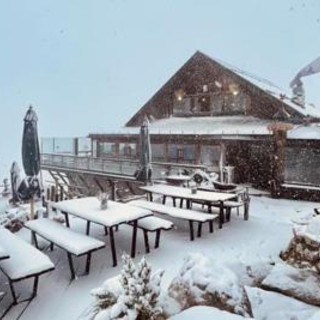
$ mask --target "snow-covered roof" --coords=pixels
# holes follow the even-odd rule
[[[223,116],[219,117],[171,117],[169,118],[156,120],[150,123],[149,130],[150,134],[161,134],[166,135],[170,134],[187,135],[268,135],[270,132],[267,127],[273,121],[269,120],[265,120],[249,116]],[[139,134],[140,128],[138,127],[123,127],[117,132],[112,133],[127,134]]]
[[[218,60],[218,62],[225,66],[227,68],[235,73],[242,78],[264,91],[268,94],[278,99],[283,100],[284,103],[305,116],[308,116],[320,118],[320,106],[318,109],[313,103],[306,103],[304,107],[300,106],[291,100],[292,94],[287,92],[287,90],[283,89],[269,81],[265,79],[262,79],[245,71],[243,71]]]
[[[251,116],[218,116],[214,117],[171,117],[169,118],[156,120],[150,123],[149,128],[150,135],[200,135],[233,136],[268,135],[272,133],[267,127],[275,121],[261,119]],[[288,139],[320,140],[320,123],[316,123],[303,125],[294,125],[293,129],[289,130],[287,135]],[[128,134],[139,134],[140,130],[140,127],[121,127],[118,131],[108,132],[100,132],[100,134],[119,134],[123,135]]]
[[[316,140],[320,140],[320,123],[315,124],[302,126],[297,126],[293,129],[289,131],[288,132],[288,139],[297,139]]]

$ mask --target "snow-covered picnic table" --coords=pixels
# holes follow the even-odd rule
[[[220,210],[219,217],[219,227],[221,228],[224,221],[224,201],[232,199],[238,196],[232,193],[227,193],[208,191],[202,191],[198,190],[194,194],[192,190],[193,189],[174,186],[163,185],[159,184],[160,185],[143,186],[139,188],[149,193],[150,198],[151,202],[153,198],[152,195],[155,194],[159,194],[163,196],[163,204],[165,201],[165,197],[171,197],[175,207],[175,200],[178,199],[182,200],[186,200],[187,204],[187,208],[191,209],[191,202],[200,202],[204,203],[208,205],[209,210],[211,210],[211,205],[219,203]]]
[[[125,204],[116,202],[109,200],[108,203],[107,209],[100,209],[100,201],[95,197],[86,197],[83,198],[67,200],[51,204],[52,207],[60,211],[65,215],[67,227],[70,227],[69,214],[78,217],[87,221],[87,235],[89,235],[90,229],[90,223],[95,223],[101,225],[108,229],[113,260],[113,266],[117,265],[116,251],[114,237],[113,227],[117,226],[124,223],[130,223],[133,227],[131,250],[131,256],[135,258],[137,229],[137,221],[145,217],[153,215],[152,212],[146,209],[135,207]]]
[[[12,283],[29,278],[34,278],[33,292],[31,298],[31,299],[37,294],[38,280],[39,276],[54,269],[54,265],[48,257],[28,243],[3,227],[0,231],[0,242],[6,251],[10,254],[10,259],[0,260],[0,268],[7,277],[9,281],[10,288],[15,305],[17,302],[17,297]]]

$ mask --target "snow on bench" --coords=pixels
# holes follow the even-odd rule
[[[173,218],[181,219],[189,221],[190,233],[190,238],[192,242],[194,239],[193,222],[199,222],[198,229],[198,237],[201,237],[202,223],[208,222],[210,227],[210,232],[213,232],[213,221],[219,217],[217,214],[209,214],[195,211],[187,209],[183,209],[175,207],[172,207],[157,203],[140,200],[136,200],[129,203],[130,205],[148,209],[154,212],[167,215]]]
[[[9,282],[14,304],[18,303],[14,289],[13,283],[27,278],[34,277],[33,293],[30,299],[35,297],[37,293],[38,279],[40,275],[54,269],[54,265],[48,257],[28,243],[8,230],[3,228],[4,229],[0,229],[0,241],[1,245],[11,258],[0,261],[0,268],[9,280]]]
[[[138,221],[138,227],[142,229],[146,229],[148,231],[153,232],[159,230],[169,230],[173,228],[173,223],[170,221],[156,217],[150,216],[151,217],[146,217]]]
[[[25,227],[31,230],[33,237],[35,245],[38,246],[36,234],[51,242],[51,249],[53,249],[53,243],[59,247],[67,252],[69,263],[71,275],[71,279],[75,279],[75,273],[74,269],[71,255],[80,256],[87,254],[86,274],[88,274],[90,269],[91,254],[92,252],[105,247],[105,243],[101,241],[91,237],[76,232],[66,227],[58,222],[51,220],[47,218],[42,218],[44,219],[40,219],[29,221],[25,224]]]
[[[143,230],[145,246],[146,252],[149,253],[150,251],[149,245],[148,232],[156,232],[155,241],[155,248],[159,248],[160,240],[161,230],[171,230],[173,227],[173,223],[170,221],[157,217],[153,216],[149,216],[138,220],[138,228],[142,229]]]

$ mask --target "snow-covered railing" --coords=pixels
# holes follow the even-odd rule
[[[105,158],[83,157],[70,155],[52,154],[41,154],[41,165],[43,169],[67,169],[81,171],[90,171],[92,172],[117,174],[133,176],[135,172],[139,167],[139,160],[116,158]],[[158,179],[165,176],[164,175],[168,172],[180,169],[194,170],[199,169],[205,170],[207,166],[181,163],[161,162],[152,162],[153,172],[153,178]]]

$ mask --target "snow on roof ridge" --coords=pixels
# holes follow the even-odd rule
[[[226,68],[235,73],[239,76],[260,88],[262,90],[276,98],[281,100],[282,95],[286,100],[284,103],[288,105],[297,111],[307,116],[320,117],[320,112],[314,103],[306,102],[304,107],[302,107],[293,101],[291,95],[289,95],[287,91],[276,84],[269,80],[256,75],[250,72],[241,69],[231,64],[210,56],[207,56],[211,59],[217,62]],[[281,92],[275,92],[267,88],[262,85],[272,87],[280,91]],[[310,107],[316,110],[309,110]]]

